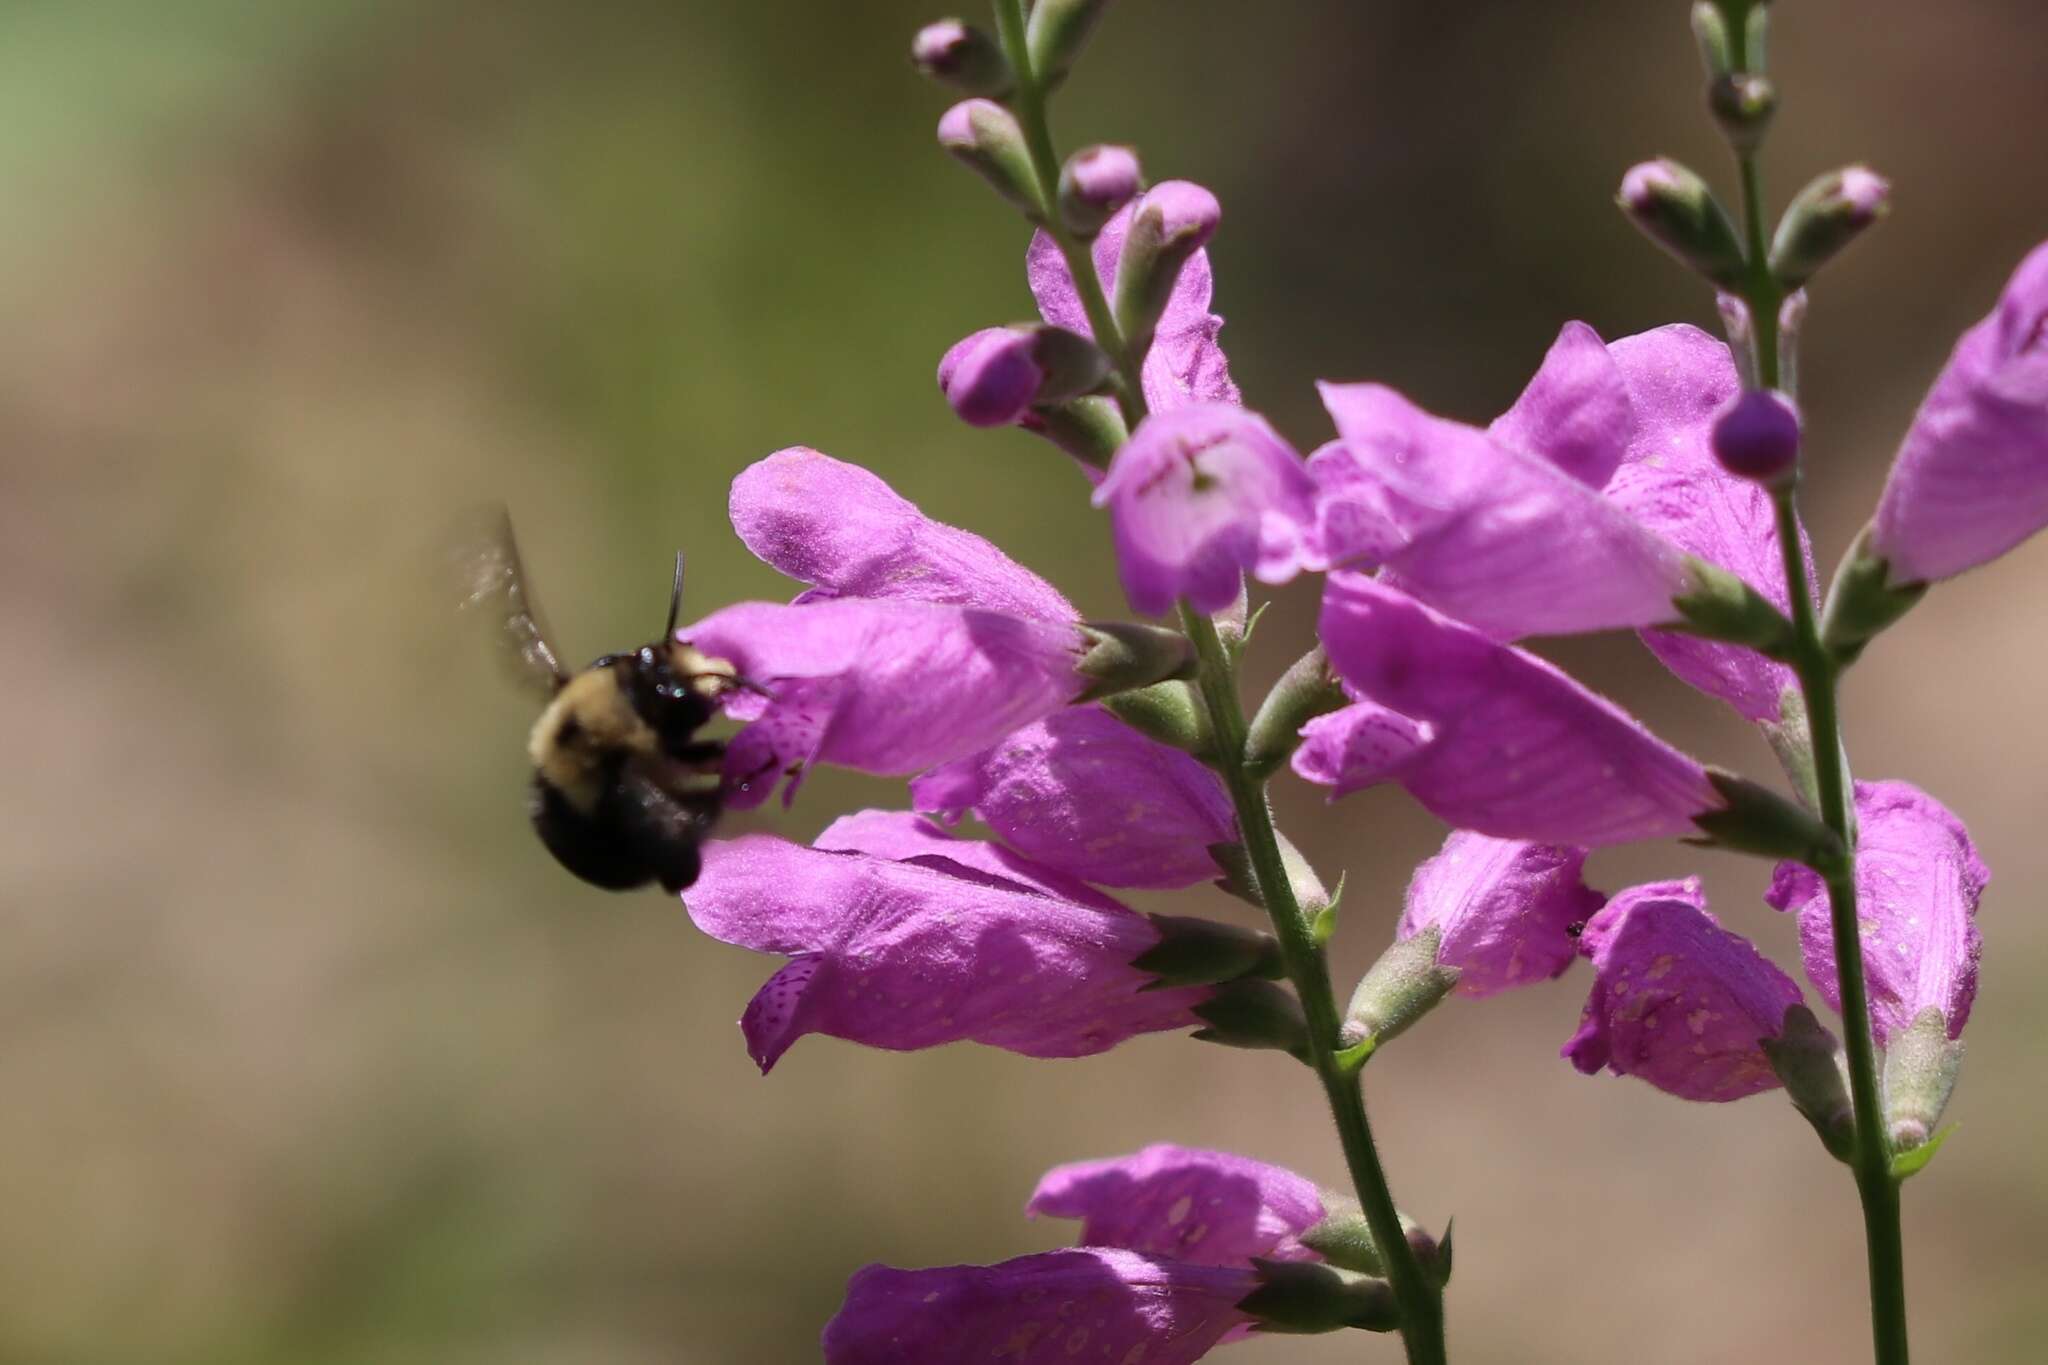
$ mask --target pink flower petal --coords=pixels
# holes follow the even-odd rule
[[[1618,1075],[1634,1075],[1679,1098],[1710,1102],[1736,1100],[1780,1085],[1759,1040],[1780,1034],[1786,1010],[1802,1001],[1797,985],[1742,937],[1722,929],[1707,910],[1696,878],[1638,886],[1619,893],[1591,920],[1581,938],[1581,950],[1592,958],[1596,978],[1578,1031],[1562,1052],[1584,1074],[1606,1068]]]
[[[1590,920],[1605,900],[1582,881],[1586,849],[1498,839],[1466,830],[1452,833],[1439,853],[1416,868],[1396,937],[1404,941],[1432,927],[1439,931],[1438,964],[1459,970],[1458,993],[1481,998],[1512,987],[1562,975],[1578,953],[1570,927]]]
[[[1510,449],[1541,457],[1595,491],[1607,485],[1635,434],[1635,417],[1626,384],[1606,346],[1591,326],[1577,321],[1567,323],[1515,404],[1488,427],[1488,436]]]
[[[1026,1214],[1083,1220],[1079,1245],[1120,1248],[1188,1263],[1215,1266],[1244,1265],[1252,1258],[1307,1259],[1314,1255],[1294,1240],[1325,1217],[1322,1195],[1313,1183],[1290,1171],[1226,1152],[1157,1143],[1129,1156],[1066,1164],[1047,1173],[1027,1205]]]
[[[932,770],[912,782],[915,807],[954,820],[971,811],[1021,854],[1083,880],[1109,886],[1175,889],[1214,879],[1220,873],[1207,847],[1239,838],[1232,806],[1219,776],[1187,755],[1143,736],[1099,707],[1076,707],[1015,732],[990,749]]]
[[[1887,781],[1855,784],[1859,832],[1856,881],[1861,940],[1872,1029],[1881,1047],[1928,1009],[1938,1009],[1954,1039],[1967,1022],[1976,991],[1981,938],[1973,920],[1990,875],[1960,818],[1909,782]],[[1841,1009],[1829,899],[1822,879],[1800,864],[1780,863],[1766,898],[1775,909],[1797,911],[1806,975],[1833,1008]]]
[[[1357,694],[1427,727],[1430,740],[1393,775],[1426,808],[1451,825],[1499,837],[1592,847],[1697,833],[1692,817],[1721,805],[1700,765],[1655,737],[1614,705],[1588,691],[1545,661],[1492,641],[1383,584],[1357,574],[1334,574],[1326,587],[1319,632],[1337,672]]]

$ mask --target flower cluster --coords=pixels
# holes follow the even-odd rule
[[[1732,348],[1684,324],[1606,342],[1585,322],[1567,323],[1509,410],[1482,425],[1441,417],[1380,383],[1322,383],[1332,433],[1308,454],[1241,401],[1212,310],[1216,197],[1187,181],[1145,185],[1128,148],[1090,147],[1057,170],[1046,163],[1041,101],[1076,55],[1102,5],[1044,0],[998,42],[952,20],[919,34],[916,62],[973,94],[940,121],[940,140],[1031,219],[1025,272],[1041,321],[973,331],[938,366],[944,400],[970,426],[1020,426],[1072,455],[1092,480],[1131,608],[1181,626],[1086,623],[1055,587],[976,534],[931,520],[872,473],[807,448],[771,454],[734,482],[731,521],[749,550],[802,586],[792,602],[729,605],[677,634],[735,671],[724,784],[732,805],[756,805],[817,762],[908,780],[904,808],[846,815],[806,847],[767,833],[710,844],[686,908],[709,936],[787,959],[744,1011],[743,1037],[762,1071],[810,1032],[897,1051],[968,1040],[1043,1059],[1092,1055],[1140,1034],[1195,1029],[1207,1040],[1287,1051],[1321,1070],[1333,1096],[1363,1060],[1452,995],[1479,999],[1590,966],[1581,1022],[1561,1052],[1578,1071],[1634,1076],[1680,1099],[1725,1103],[1784,1085],[1836,1154],[1886,1160],[1929,1141],[1977,986],[1977,907],[1989,876],[1958,816],[1905,781],[1836,782],[1803,705],[1933,582],[1996,557],[2048,523],[2048,246],[2027,258],[1992,315],[1966,335],[1908,432],[1873,519],[1824,607],[1792,501],[1803,419],[1760,375],[1754,336]],[[1427,1329],[1450,1259],[1418,1230],[1389,1229],[1390,1198],[1361,1186],[1358,1208],[1288,1172],[1220,1153],[1160,1147],[1051,1172],[1028,1210],[1082,1220],[1080,1246],[988,1266],[860,1271],[824,1339],[828,1362],[1086,1359],[1183,1363],[1248,1330]],[[1331,797],[1393,782],[1452,829],[1440,852],[1416,869],[1391,945],[1338,1012],[1321,956],[1338,904],[1272,826],[1260,783],[1288,767]],[[1797,915],[1807,980],[1836,1012],[1868,982],[1868,1015],[1843,1027],[1891,1053],[1889,1148],[1878,1158],[1842,1125],[1841,1070],[1797,983],[1710,911],[1697,877],[1596,892],[1584,878],[1592,850],[1674,838],[1779,858],[1768,904]],[[1799,796],[1783,798],[1683,753],[1525,646],[1535,637],[1631,630],[1675,676],[1769,732]],[[1319,577],[1315,645],[1247,724],[1233,696],[1247,578],[1274,585]],[[1691,173],[1661,162],[1629,174],[1622,205],[1676,254],[1732,290],[1743,250]],[[1808,190],[1769,263],[1793,287],[1882,207],[1883,183],[1866,171]],[[1221,884],[1268,912],[1272,929],[1139,912],[1112,893]]]

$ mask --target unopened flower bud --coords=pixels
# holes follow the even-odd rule
[[[1035,0],[1029,19],[1027,43],[1033,75],[1040,84],[1049,87],[1062,80],[1085,46],[1094,28],[1108,7],[1110,0]]]
[[[1761,143],[1777,106],[1777,95],[1774,84],[1763,76],[1749,73],[1730,73],[1714,79],[1708,90],[1709,109],[1727,140],[1738,153],[1746,154],[1754,151]]]
[[[1388,1282],[1314,1262],[1253,1259],[1260,1278],[1260,1287],[1238,1302],[1237,1309],[1255,1318],[1263,1333],[1316,1334],[1350,1328],[1389,1332],[1399,1325],[1399,1312]]]
[[[1441,1002],[1457,984],[1461,972],[1438,962],[1443,930],[1433,925],[1409,937],[1397,940],[1373,965],[1354,992],[1341,1029],[1340,1042],[1348,1047],[1370,1040],[1377,1045],[1393,1039]]]
[[[1035,221],[1042,213],[1035,177],[1022,129],[1010,111],[986,98],[974,98],[954,105],[943,114],[937,129],[939,145],[985,178],[997,192]]]
[[[1043,323],[980,330],[959,342],[942,357],[938,373],[941,390],[958,415],[971,426],[992,427],[1014,424],[1036,403],[1060,403],[1078,397],[1099,386],[1109,374],[1110,360],[1089,338]]]
[[[1887,1046],[1884,1079],[1887,1126],[1895,1151],[1917,1150],[1930,1140],[1955,1086],[1964,1048],[1960,1040],[1950,1038],[1948,1024],[1938,1008],[1924,1010],[1909,1029],[1894,1035]]]
[[[1732,222],[1705,182],[1698,175],[1673,160],[1662,158],[1633,166],[1625,175],[1616,201],[1641,231],[1665,250],[1719,286],[1734,287],[1743,272],[1743,254]]]
[[[1783,612],[1768,598],[1736,574],[1697,556],[1687,556],[1685,562],[1691,581],[1688,590],[1672,599],[1682,618],[1674,628],[1699,638],[1743,645],[1773,659],[1784,659],[1792,649],[1795,631]]]
[[[1030,407],[1046,377],[1034,358],[1035,343],[1027,329],[1003,327],[980,330],[952,346],[941,360],[938,375],[941,391],[958,416],[971,426],[996,427],[1015,423]]]
[[[1739,394],[1717,417],[1711,432],[1711,446],[1717,462],[1729,473],[1767,486],[1778,486],[1789,480],[1796,471],[1800,450],[1801,424],[1798,409],[1788,397],[1773,390],[1749,389]]]
[[[1291,992],[1271,981],[1253,978],[1233,981],[1218,986],[1209,1000],[1193,1007],[1193,1013],[1206,1024],[1192,1035],[1196,1039],[1244,1049],[1283,1051],[1302,1059],[1309,1055],[1309,1030],[1301,1004]]]
[[[1327,1211],[1323,1219],[1299,1234],[1299,1240],[1333,1266],[1370,1275],[1384,1275],[1386,1266],[1361,1208],[1355,1199],[1340,1194],[1324,1193],[1322,1201]],[[1438,1260],[1443,1249],[1430,1233],[1406,1213],[1397,1212],[1404,1239],[1419,1261],[1427,1266]],[[1447,1230],[1444,1246],[1450,1242]]]
[[[927,77],[974,95],[1001,96],[1014,86],[1014,75],[998,44],[985,33],[957,19],[943,19],[927,25],[913,37],[912,61]]]
[[[1277,942],[1270,933],[1226,922],[1186,916],[1151,915],[1151,921],[1159,933],[1159,942],[1131,962],[1133,966],[1154,976],[1161,987],[1217,984],[1246,977],[1276,978],[1283,973]]]
[[[1831,172],[1815,179],[1794,199],[1781,220],[1771,248],[1770,268],[1786,288],[1797,288],[1869,226],[1885,215],[1889,207],[1890,184],[1867,167],[1858,165]]]
[[[1265,778],[1283,767],[1302,741],[1301,731],[1311,720],[1344,707],[1349,701],[1324,651],[1318,646],[1291,666],[1264,699],[1250,724],[1247,735],[1244,759],[1247,769],[1256,777]]]
[[[1220,220],[1220,206],[1211,192],[1188,181],[1167,181],[1151,189],[1139,200],[1125,237],[1115,279],[1114,313],[1118,328],[1132,354],[1145,355],[1184,265],[1213,235]]]
[[[1057,208],[1063,224],[1081,237],[1092,237],[1142,189],[1142,172],[1136,153],[1126,146],[1098,145],[1082,149],[1070,156],[1062,168],[1058,185]]]
[[[1086,702],[1171,679],[1191,677],[1197,667],[1193,647],[1184,635],[1168,628],[1132,623],[1081,623],[1080,630],[1090,646],[1076,670],[1093,683],[1075,702]]]

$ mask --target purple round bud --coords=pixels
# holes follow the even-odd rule
[[[937,75],[951,74],[972,40],[972,32],[966,24],[956,19],[943,19],[927,25],[913,37],[912,60],[921,70]]]
[[[1074,153],[1062,168],[1058,190],[1058,207],[1063,222],[1076,232],[1093,235],[1142,189],[1142,171],[1136,153],[1126,146],[1096,145]]]
[[[1714,455],[1723,468],[1736,476],[1766,484],[1776,483],[1796,470],[1800,446],[1801,422],[1796,406],[1784,395],[1772,390],[1746,390],[1719,414],[1712,429],[1711,439]]]
[[[980,330],[952,346],[940,362],[937,379],[945,398],[962,420],[977,428],[1011,425],[1026,415],[1046,378],[1035,358],[1036,338],[1027,330],[1003,327]]]

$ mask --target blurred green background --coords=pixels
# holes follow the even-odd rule
[[[1,599],[9,779],[0,798],[0,1360],[28,1365],[803,1362],[857,1266],[999,1259],[1061,1240],[1018,1210],[1044,1167],[1163,1139],[1231,1147],[1334,1182],[1342,1173],[1315,1088],[1287,1063],[1156,1036],[1091,1060],[1043,1064],[971,1047],[895,1056],[812,1038],[761,1080],[732,1023],[771,963],[705,940],[657,893],[607,899],[555,869],[524,828],[522,746],[530,712],[459,630],[432,572],[437,539],[462,506],[506,497],[563,643],[579,659],[653,633],[676,545],[691,553],[690,612],[789,589],[739,551],[723,519],[726,483],[748,461],[798,441],[871,466],[935,515],[975,526],[1045,572],[1092,614],[1120,612],[1103,524],[1065,460],[1024,436],[958,427],[931,381],[940,351],[971,328],[1026,314],[1020,225],[931,144],[943,100],[903,60],[921,6],[321,0],[14,0],[0,9]],[[1712,313],[1702,290],[1632,235],[1608,201],[1626,164],[1665,151],[1727,178],[1705,118],[1683,2],[1289,4],[1125,0],[1056,110],[1062,141],[1134,141],[1154,175],[1203,179],[1227,206],[1213,254],[1236,377],[1305,450],[1326,434],[1311,378],[1383,378],[1438,410],[1482,421],[1504,407],[1567,317],[1614,335]],[[1400,1199],[1434,1227],[1458,1217],[1453,1342],[1466,1363],[1865,1359],[1854,1191],[1778,1095],[1710,1110],[1559,1062],[1587,977],[1545,988],[1444,1010],[1372,1067],[1370,1092]],[[2048,15],[2036,0],[1806,0],[1781,5],[1772,61],[1786,94],[1768,158],[1777,198],[1829,164],[1866,157],[1897,181],[1897,213],[1816,289],[1805,354],[1816,540],[1831,564],[1870,506],[1898,432],[1950,344],[2048,224],[2040,146]],[[2036,1362],[2048,1347],[2042,917],[2048,544],[1946,587],[1871,653],[1847,700],[1858,771],[1919,780],[1967,816],[1997,877],[1982,918],[1988,953],[1952,1146],[1906,1200],[1916,1338],[1928,1362]],[[1389,935],[1407,872],[1442,832],[1395,791],[1324,805],[1290,784],[1284,819],[1328,873],[1350,872],[1338,971],[1347,985]],[[1556,651],[1692,751],[1765,773],[1763,745],[1620,638]],[[1664,845],[1597,858],[1604,886],[1705,866],[1721,916],[1792,964],[1791,934],[1759,900],[1767,869]],[[900,801],[900,786],[821,775],[794,809],[734,822],[804,837],[852,804]],[[1394,1342],[1361,1336],[1231,1347],[1238,1362],[1397,1360]],[[1307,639],[1313,588],[1282,592],[1258,667],[1273,672]]]

